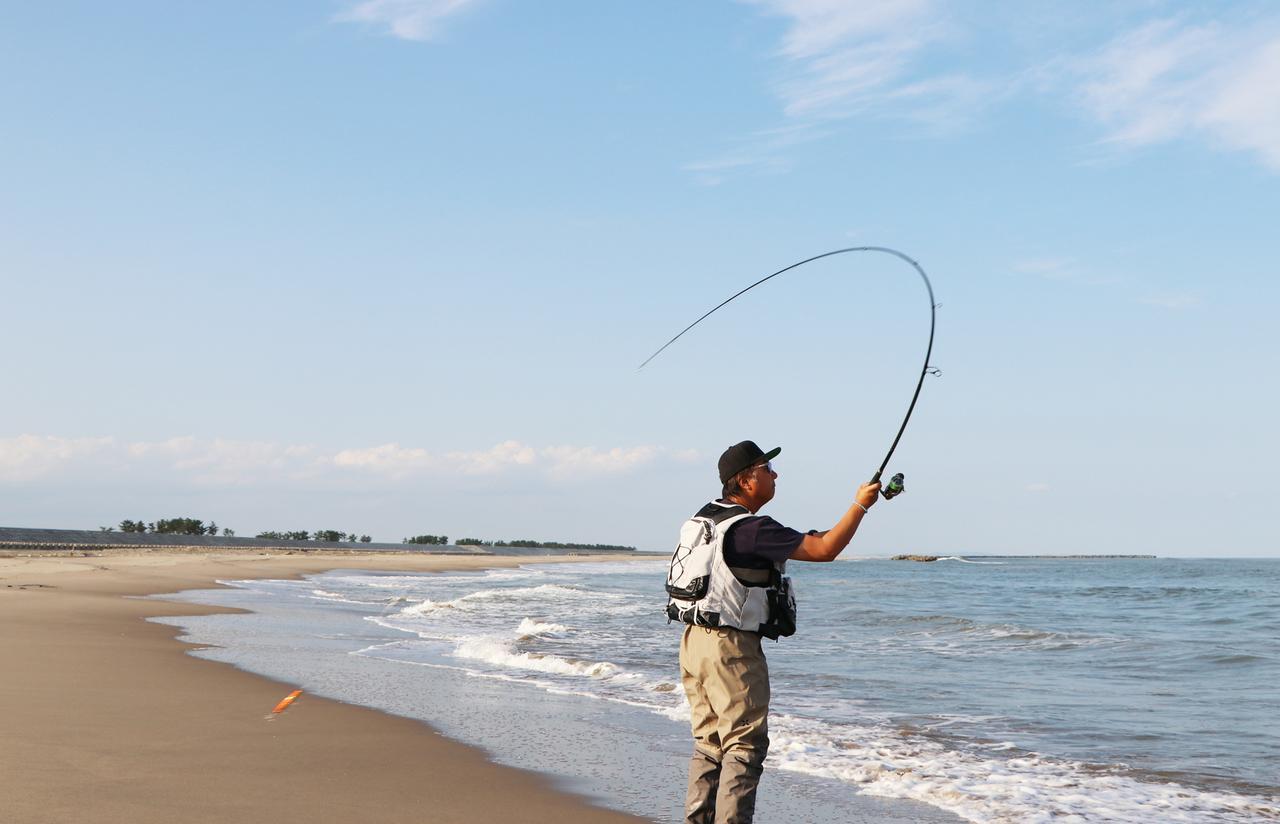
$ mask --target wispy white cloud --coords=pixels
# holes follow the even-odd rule
[[[733,172],[750,171],[756,174],[775,174],[789,171],[792,165],[786,156],[785,149],[824,138],[830,132],[812,123],[798,123],[772,129],[759,130],[736,142],[734,147],[711,159],[685,164],[684,169],[693,173],[699,183],[710,186],[719,185]]]
[[[334,466],[392,478],[400,478],[423,474],[494,475],[511,469],[533,466],[538,460],[538,450],[514,440],[507,440],[485,450],[433,453],[421,447],[404,447],[397,443],[389,443],[372,447],[341,450],[331,458]]]
[[[1070,277],[1073,267],[1071,261],[1061,258],[1033,258],[1015,261],[1012,266],[1013,270],[1020,274],[1036,275],[1048,279],[1064,279]]]
[[[769,14],[785,18],[789,23],[779,52],[789,63],[788,76],[778,85],[788,116],[844,116],[904,77],[916,53],[942,34],[932,0],[891,0],[875,3],[851,3],[846,0],[743,0]]]
[[[514,472],[530,472],[553,478],[586,478],[627,473],[665,460],[686,463],[697,458],[698,453],[651,446],[616,447],[602,449],[596,447],[563,445],[536,447],[510,439],[485,450],[447,452],[434,454],[420,448],[408,448],[392,443],[369,448],[341,450],[331,459],[335,466],[359,470],[395,478],[419,474],[439,474],[455,476],[484,476],[505,475]]]
[[[486,450],[472,451],[456,451],[448,453],[446,457],[450,467],[463,474],[472,475],[491,475],[524,467],[531,467],[539,462],[539,451],[514,440],[507,440]]]
[[[1107,141],[1133,147],[1187,137],[1202,137],[1223,148],[1253,152],[1264,164],[1280,172],[1280,20],[1267,20],[1229,25],[1220,22],[1194,23],[1181,17],[1149,22],[1112,40],[1097,52],[1078,61],[1075,68],[1080,78],[1076,96],[1081,106],[1109,130]]]
[[[1167,309],[1173,311],[1191,308],[1201,304],[1202,298],[1198,293],[1187,291],[1172,291],[1148,295],[1138,299],[1140,303]]]
[[[416,41],[428,41],[438,35],[443,20],[475,4],[477,0],[365,0],[334,16],[337,22],[361,23],[383,29],[393,36],[402,39]]]
[[[623,475],[665,462],[688,463],[698,458],[698,452],[653,446],[606,447],[559,445],[535,447],[511,439],[480,450],[433,451],[391,443],[376,446],[327,450],[312,445],[179,437],[156,441],[125,442],[114,438],[66,438],[50,436],[23,435],[0,440],[0,481],[18,483],[53,477],[101,477],[123,472],[146,479],[179,479],[204,486],[243,486],[264,483],[342,483],[355,478],[378,478],[393,482],[409,479],[503,478],[520,472],[529,477],[556,480],[592,479],[610,475]]]
[[[739,0],[771,16],[784,18],[788,24],[774,56],[781,61],[781,73],[775,84],[785,125],[781,128],[758,131],[713,158],[685,165],[701,184],[718,184],[732,173],[776,173],[790,170],[790,150],[799,144],[824,138],[833,132],[832,124],[859,115],[899,118],[936,132],[963,123],[999,94],[991,83],[958,71],[940,72],[925,70],[922,58],[930,47],[956,36],[956,30],[946,23],[935,0],[885,0],[875,3],[854,3],[843,0]]]
[[[339,451],[330,458],[331,463],[338,468],[361,470],[399,478],[416,472],[427,471],[438,466],[439,462],[427,450],[420,448],[405,448],[394,442],[373,447],[344,449]]]
[[[1111,300],[1132,301],[1169,310],[1183,310],[1195,307],[1202,303],[1202,295],[1196,291],[1172,289],[1160,289],[1151,283],[1143,283],[1132,277],[1101,272],[1068,258],[1050,257],[1020,259],[1010,265],[1015,274],[1039,278],[1066,286],[1099,288],[1100,294],[1109,295]],[[1147,273],[1149,278],[1159,273]]]
[[[643,446],[622,448],[617,447],[606,450],[568,446],[547,448],[542,454],[550,465],[549,472],[556,477],[573,477],[584,474],[592,476],[607,474],[624,474],[633,470],[653,463],[663,455],[662,451],[650,446]]]
[[[55,473],[65,467],[115,449],[118,443],[112,438],[71,438],[25,434],[12,438],[0,439],[0,481],[21,481],[37,478]]]
[[[1043,257],[1023,259],[1014,262],[1011,268],[1017,274],[1033,276],[1047,280],[1089,286],[1118,286],[1122,280],[1115,276],[1098,272],[1070,258]]]
[[[1199,138],[1222,150],[1249,152],[1272,169],[1280,170],[1280,95],[1275,92],[1280,71],[1280,15],[1247,17],[1222,7],[1206,7],[1207,16],[1152,17],[1159,4],[1073,11],[1061,19],[1007,8],[945,6],[933,0],[891,0],[875,3],[852,3],[845,0],[739,0],[764,14],[787,22],[772,56],[779,64],[773,85],[785,127],[823,137],[853,118],[895,119],[939,135],[966,126],[995,106],[1034,95],[1082,114],[1103,130],[1102,145],[1138,147],[1176,139]],[[718,184],[732,174],[784,172],[792,168],[795,144],[773,143],[765,130],[745,137],[717,155],[685,166],[700,183]],[[972,54],[974,43],[987,43],[982,56]]]

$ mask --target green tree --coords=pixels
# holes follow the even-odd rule
[[[161,534],[203,535],[206,531],[204,524],[201,520],[183,517],[178,518],[160,519],[151,526],[151,531]]]
[[[369,535],[362,535],[360,538],[360,542],[365,543],[370,543],[372,540]]]

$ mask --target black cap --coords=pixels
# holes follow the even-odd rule
[[[725,483],[740,472],[754,465],[771,460],[781,452],[781,447],[774,448],[767,453],[763,452],[755,442],[747,440],[729,447],[720,457],[718,466],[721,483]]]

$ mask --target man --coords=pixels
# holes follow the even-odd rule
[[[781,451],[780,447],[764,453],[752,440],[729,447],[718,460],[723,497],[706,505],[684,525],[668,578],[668,617],[686,623],[680,650],[681,678],[691,709],[694,752],[690,761],[685,824],[749,824],[753,819],[757,786],[768,749],[767,714],[770,692],[767,665],[761,646],[762,637],[790,636],[795,630],[795,603],[785,571],[786,560],[832,562],[850,542],[860,523],[878,497],[879,483],[861,485],[849,510],[830,531],[801,533],[757,512],[774,497],[777,474],[770,463]]]

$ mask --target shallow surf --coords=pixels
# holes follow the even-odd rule
[[[1012,559],[996,563],[927,565],[882,561],[795,566],[801,597],[800,634],[768,647],[774,689],[767,813],[816,822],[846,820],[839,806],[854,794],[929,804],[895,810],[904,821],[957,816],[971,821],[1244,822],[1280,820],[1280,737],[1268,697],[1280,676],[1280,647],[1274,622],[1280,602],[1280,561]],[[513,764],[548,771],[627,810],[667,820],[678,807],[688,708],[676,681],[677,628],[661,616],[664,561],[596,564],[543,564],[479,573],[404,575],[337,571],[299,581],[228,581],[232,589],[185,594],[190,600],[245,607],[254,613],[174,620],[197,642],[222,647],[197,652],[350,701],[420,718]]]

